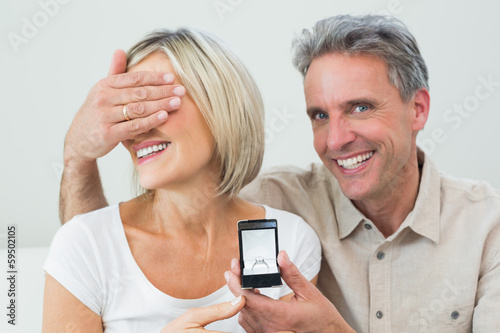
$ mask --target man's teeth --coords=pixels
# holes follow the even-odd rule
[[[354,169],[360,166],[365,163],[366,163],[366,160],[373,156],[373,151],[362,155],[359,155],[356,157],[351,158],[343,160],[337,160],[338,165],[341,166],[346,169]]]
[[[158,145],[154,145],[149,147],[146,147],[141,149],[136,152],[138,158],[146,157],[147,156],[152,155],[152,154],[165,149],[170,145],[170,142],[166,143],[163,143]]]

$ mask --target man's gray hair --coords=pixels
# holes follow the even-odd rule
[[[305,76],[312,61],[316,58],[329,53],[341,53],[349,55],[371,55],[376,56],[384,60],[388,67],[388,74],[390,82],[397,88],[403,101],[408,102],[418,90],[424,88],[429,89],[428,82],[428,70],[419,50],[416,40],[401,21],[395,18],[376,15],[357,16],[339,15],[322,20],[316,23],[311,31],[304,29],[301,36],[296,37],[292,42],[294,55],[293,60],[294,66]]]

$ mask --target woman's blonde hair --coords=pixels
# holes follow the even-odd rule
[[[174,31],[164,29],[151,32],[128,51],[128,69],[137,64],[148,55],[155,52],[164,52],[169,58],[178,77],[200,110],[210,129],[216,143],[214,159],[219,167],[219,178],[218,195],[236,196],[241,188],[253,180],[257,175],[261,167],[264,151],[264,111],[262,99],[256,84],[247,69],[233,52],[221,41],[207,33],[186,28],[182,28]]]

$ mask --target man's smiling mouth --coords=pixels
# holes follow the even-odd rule
[[[343,160],[339,159],[336,160],[337,164],[345,169],[355,169],[366,163],[368,159],[369,159],[373,156],[374,152],[372,151],[368,153],[367,153]]]

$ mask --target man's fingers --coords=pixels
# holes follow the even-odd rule
[[[272,303],[277,302],[277,301],[265,295],[262,295],[258,289],[241,289],[241,280],[239,276],[232,271],[227,271],[224,275],[227,282],[228,287],[233,294],[233,295],[238,296],[243,295],[246,300],[246,307],[251,309],[258,308],[258,311],[265,309],[272,306]]]
[[[295,294],[296,298],[301,299],[310,299],[315,297],[321,294],[317,288],[301,274],[299,270],[290,260],[286,252],[281,250],[278,256],[278,265],[279,263],[282,278],[290,288]]]
[[[165,85],[173,84],[175,79],[174,75],[170,73],[160,72],[152,72],[140,71],[138,72],[132,72],[126,73],[119,75],[114,75],[107,78],[107,83],[111,88],[120,89],[132,87],[150,86],[154,86]]]
[[[285,251],[281,251],[278,256],[278,265],[279,263],[282,278],[295,294],[295,298],[300,299],[310,299],[321,295],[318,289],[303,276],[295,265],[290,260]],[[225,276],[229,289],[235,296],[244,295],[247,297],[247,303],[250,307],[254,301],[256,293],[252,290],[245,290],[241,288],[240,267],[239,260],[233,259],[231,266],[231,271],[226,272]]]
[[[165,111],[161,111],[147,117],[141,118],[133,119],[129,121],[124,121],[116,124],[112,127],[111,132],[111,136],[116,139],[113,141],[120,142],[129,139],[131,139],[140,134],[145,133],[158,126],[165,122],[169,114]]]
[[[255,329],[254,327],[255,325],[255,321],[253,320],[251,316],[245,315],[246,310],[243,308],[240,313],[238,317],[238,324],[244,328],[245,332],[250,333],[258,332],[256,327]]]
[[[109,102],[115,105],[122,105],[136,102],[151,101],[155,101],[167,98],[175,98],[179,99],[185,96],[185,89],[183,86],[175,85],[166,85],[162,86],[158,86],[136,87],[113,90],[109,92]]]
[[[256,289],[241,289],[241,281],[240,272],[241,272],[239,259],[233,258],[231,262],[231,270],[226,272],[225,272],[224,276],[226,280],[228,286],[234,296],[245,295],[248,303],[248,298],[253,295],[260,294],[260,290]]]
[[[176,97],[172,97],[156,101],[148,101],[131,103],[127,104],[126,109],[127,114],[129,119],[133,119],[144,118],[149,116],[160,111],[165,111],[169,112],[174,111],[179,109],[182,102],[180,98]],[[113,108],[111,112],[107,116],[107,120],[113,123],[118,123],[126,120],[123,111],[123,105],[120,105]]]
[[[182,100],[178,97],[171,97],[155,101],[131,103],[127,104],[127,112],[130,118],[134,119],[150,115],[151,114],[163,110],[168,112],[173,111],[179,109]]]
[[[198,324],[203,327],[213,322],[233,317],[235,315],[244,307],[245,303],[245,297],[240,296],[230,302],[221,303],[206,307],[198,308],[193,308],[189,310],[183,316],[183,320],[187,323],[194,323]]]
[[[125,73],[127,65],[127,58],[126,54],[123,50],[119,49],[114,52],[110,66],[108,74],[108,76],[110,76],[118,74]]]

